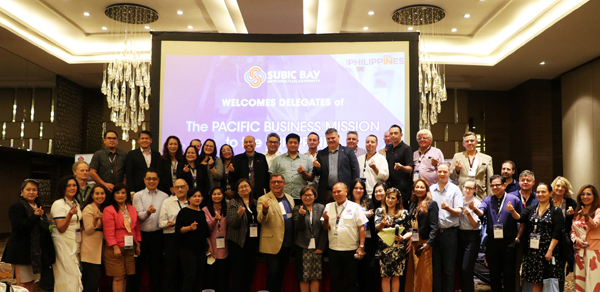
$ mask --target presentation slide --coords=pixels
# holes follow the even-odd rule
[[[392,124],[398,124],[404,129],[407,123],[408,67],[406,51],[387,52],[336,54],[244,55],[163,54],[161,97],[161,144],[170,135],[178,136],[185,148],[193,138],[216,140],[217,148],[226,143],[232,146],[236,154],[243,153],[243,138],[249,134],[257,139],[257,151],[266,152],[266,136],[273,131],[281,136],[281,153],[286,152],[285,135],[296,132],[301,138],[300,149],[301,153],[307,152],[306,137],[311,132],[319,133],[321,139],[319,149],[326,147],[325,132],[328,128],[336,128],[340,136],[340,144],[345,145],[347,131],[357,131],[359,135],[359,147],[364,148],[366,136],[373,134],[379,138],[379,148],[383,147],[383,136]]]

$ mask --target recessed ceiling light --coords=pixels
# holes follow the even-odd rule
[[[150,29],[150,26],[146,26],[143,28],[147,29]]]
[[[183,11],[179,10],[177,12],[178,15],[182,15],[183,13]]]
[[[193,29],[193,26],[189,25],[188,28],[189,29]]]
[[[374,11],[370,11],[369,10],[368,15],[374,15]]]
[[[456,28],[452,28],[451,31],[453,32],[457,32],[457,29]]]
[[[470,14],[466,14],[465,13],[464,18],[470,18],[471,15]]]
[[[540,62],[540,65],[545,65],[545,62]]]
[[[90,16],[89,12],[84,12],[83,15],[86,16]]]
[[[102,30],[107,30],[107,27],[102,27]]]
[[[412,31],[413,29],[413,27],[408,27],[407,30]]]
[[[365,26],[364,28],[363,26],[363,30],[368,30],[369,28]]]

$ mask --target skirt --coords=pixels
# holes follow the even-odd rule
[[[382,278],[398,276],[402,276],[404,274],[406,262],[406,250],[405,245],[401,244],[396,244],[393,246],[387,246],[387,244],[385,248],[379,250],[380,264],[380,272]]]
[[[600,269],[596,267],[600,265],[600,250],[590,250],[580,249],[575,251],[574,280],[575,278],[575,291],[600,291]]]
[[[296,245],[296,276],[299,282],[308,282],[314,280],[318,280],[322,279],[322,254],[317,254],[315,249],[304,249]]]

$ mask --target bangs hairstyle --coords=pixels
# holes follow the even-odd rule
[[[389,208],[387,204],[388,203],[381,204],[383,205],[382,212],[384,216],[388,216],[388,215],[394,218],[396,218],[402,214],[402,210],[404,209],[402,201],[402,197],[400,191],[397,189],[392,187],[386,191],[385,198],[387,200],[388,196],[395,195],[396,197],[396,201],[397,201],[395,210],[396,214],[390,214],[389,212]]]
[[[352,182],[352,184],[349,190],[348,189],[347,199],[353,202],[354,202],[354,197],[353,192],[356,187],[357,183],[361,185],[363,189],[363,194],[360,200],[359,205],[364,208],[367,209],[369,208],[369,198],[366,190],[366,186],[364,181],[360,178],[355,178]]]
[[[213,195],[215,191],[219,190],[220,191],[222,195],[221,208],[221,215],[222,217],[226,217],[227,209],[227,205],[225,199],[225,195],[223,189],[220,187],[214,187],[209,191],[209,195],[205,197],[206,202],[206,206],[211,216],[214,217],[216,213],[213,204],[212,195]]]

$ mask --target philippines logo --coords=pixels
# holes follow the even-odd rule
[[[264,71],[258,66],[254,66],[248,70],[244,75],[244,80],[253,88],[258,88],[265,80],[266,82],[266,75]]]

